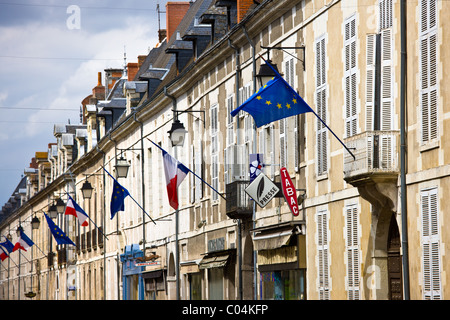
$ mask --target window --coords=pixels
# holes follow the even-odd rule
[[[210,125],[211,131],[211,183],[213,188],[217,190],[219,185],[218,180],[219,177],[218,172],[218,155],[219,149],[218,151],[219,146],[218,135],[218,106],[219,105],[215,104],[211,106],[211,127]],[[212,200],[218,200],[218,196],[216,192],[212,192]]]
[[[357,132],[357,73],[356,50],[356,18],[352,16],[345,24],[344,30],[345,34],[344,44],[345,68],[344,74],[345,84],[345,102],[346,118],[345,122],[346,126],[346,137],[354,136]]]
[[[360,260],[359,253],[360,249],[359,238],[359,224],[358,209],[356,204],[346,206],[345,210],[346,220],[346,241],[347,263],[347,280],[348,300],[360,300]]]
[[[371,131],[375,129],[375,105],[376,97],[375,93],[376,91],[375,87],[376,81],[376,68],[377,34],[368,34],[366,37],[366,98],[365,102],[366,110],[366,131]]]
[[[325,42],[325,37],[321,37],[316,43],[316,102],[317,114],[326,124],[327,120],[327,108],[326,104],[327,100],[326,83],[326,67],[325,63],[326,59]],[[316,133],[317,141],[317,171],[319,176],[327,173],[328,168],[327,155],[327,130],[325,125],[317,118],[317,129]]]
[[[420,3],[420,16],[421,20],[420,27],[420,64],[419,68],[420,72],[420,99],[422,123],[422,132],[421,136],[422,144],[438,138],[438,123],[437,114],[438,110],[437,77],[437,0],[422,0]]]
[[[325,210],[317,212],[317,245],[318,253],[317,251],[318,267],[318,280],[319,300],[330,300],[330,288],[329,269],[328,246],[328,212]]]
[[[234,117],[232,117],[230,113],[234,108],[234,97],[235,96],[231,95],[227,97],[227,146],[231,145],[235,143],[234,132]]]
[[[439,209],[437,188],[430,189],[421,190],[421,208],[422,230],[422,243],[423,251],[422,255],[423,277],[423,287],[424,299],[430,300],[433,299],[441,299],[441,280],[440,276],[441,272],[440,249],[440,243],[439,239],[440,235],[439,228]]]

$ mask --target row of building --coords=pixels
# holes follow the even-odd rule
[[[14,251],[0,266],[0,299],[74,300],[277,299],[285,300],[354,299],[447,299],[447,220],[445,195],[450,183],[450,158],[445,138],[449,123],[445,70],[450,62],[450,26],[444,15],[450,8],[448,1],[426,0],[411,1],[395,0],[198,0],[187,2],[169,2],[166,7],[167,28],[159,31],[159,41],[148,54],[137,57],[137,62],[99,72],[96,86],[82,102],[82,122],[76,125],[60,124],[54,126],[55,143],[48,143],[48,150],[36,153],[14,193],[0,211],[0,242],[8,238],[15,244],[19,228],[36,244],[27,250]],[[256,128],[251,116],[245,111],[234,117],[229,114],[264,84],[260,71],[265,62],[261,57],[275,65],[283,76],[333,132],[311,113],[293,116]],[[245,193],[254,164],[249,155],[261,154],[263,173],[279,186],[281,168],[286,168],[297,190],[299,214],[293,215],[282,194],[278,194],[262,209]],[[162,148],[192,170],[178,188],[179,208],[175,211],[168,202]],[[114,182],[109,173],[130,192],[123,210],[111,218],[110,205]],[[44,213],[54,212],[54,221],[77,245],[57,245],[46,225]],[[75,217],[63,214],[69,194],[91,218],[88,227],[80,227]],[[173,146],[168,133],[176,123],[187,130],[183,146]],[[129,169],[127,175],[119,175],[121,167]],[[83,194],[90,187],[92,195]]]

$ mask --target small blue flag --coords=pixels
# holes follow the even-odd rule
[[[234,116],[241,110],[248,112],[253,118],[257,127],[259,127],[277,120],[296,115],[308,112],[312,112],[312,110],[309,106],[285,80],[278,73],[273,79],[269,81],[240,106],[232,111],[230,115]]]
[[[56,225],[48,215],[44,213],[46,219],[51,232],[54,238],[58,245],[66,244],[70,244],[76,246],[68,236]]]
[[[113,193],[112,194],[110,207],[111,213],[111,219],[113,219],[115,215],[118,211],[124,211],[124,199],[129,195],[130,195],[127,189],[122,186],[114,179]]]
[[[12,242],[8,239],[5,236],[5,241],[0,243],[0,245],[4,247],[9,253],[13,252],[14,246]]]

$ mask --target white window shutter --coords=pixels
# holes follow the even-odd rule
[[[203,178],[203,147],[201,141],[198,146],[195,150],[195,163],[194,170],[197,175],[202,178]],[[203,184],[201,180],[197,178],[195,178],[195,200],[196,202],[201,200],[203,196]]]
[[[437,188],[431,188],[433,189],[422,190],[421,195],[422,234],[423,258],[422,264],[423,266],[423,285],[424,299],[442,299],[441,286],[441,270],[440,246],[439,217],[439,209]]]
[[[325,63],[326,59],[325,44],[325,38],[322,38],[316,42],[316,106],[318,115],[326,124],[327,120],[326,115],[327,111],[326,100],[326,68]],[[327,132],[326,128],[321,121],[317,118],[317,168],[318,176],[326,173],[328,169],[327,162]]]
[[[358,231],[359,227],[359,221],[357,205],[353,203],[353,205],[346,206],[346,231],[347,271],[347,277],[348,299],[351,300],[360,300],[360,279],[361,275],[360,264],[360,258],[359,253],[360,249],[359,242],[359,235]]]
[[[422,143],[438,138],[438,101],[437,64],[438,63],[437,56],[438,43],[437,38],[437,5],[436,0],[429,0],[427,1],[421,1],[420,8],[421,19],[420,34],[420,71],[421,85],[420,96],[422,124]]]
[[[374,123],[375,101],[375,97],[376,63],[376,34],[368,34],[366,37],[366,131],[370,131],[374,130]]]
[[[317,214],[317,245],[318,253],[317,251],[318,263],[318,278],[317,283],[319,294],[319,300],[330,300],[330,283],[328,248],[328,211],[319,211]]]
[[[393,79],[392,56],[392,29],[386,29],[381,32],[381,130],[388,131],[393,129],[392,125],[393,89]]]
[[[356,53],[356,20],[354,16],[345,23],[344,56],[345,54],[345,70],[344,74],[345,82],[345,89],[346,127],[346,137],[354,136],[357,132],[357,89],[356,76],[357,72]]]

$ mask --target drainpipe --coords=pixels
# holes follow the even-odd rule
[[[406,0],[400,0],[400,24],[401,46],[401,55],[400,98],[400,104],[401,148],[401,172],[400,176],[401,180],[401,210],[402,232],[402,256],[403,274],[404,300],[410,300],[409,275],[408,241],[407,226],[407,215],[406,182],[406,104],[405,100],[406,96],[406,90],[405,86],[406,78],[406,6]]]
[[[116,282],[117,288],[117,300],[120,300],[120,263],[119,252],[121,248],[118,245],[117,262],[117,284]],[[111,138],[111,131],[108,136],[110,141],[112,141],[115,145],[115,158],[117,158],[117,142]],[[119,233],[119,220],[117,217],[116,222],[116,231],[118,235]],[[119,243],[120,245],[120,240]]]
[[[175,214],[175,260],[176,282],[176,300],[180,300],[180,279],[179,250],[178,245],[179,241],[178,237],[179,233],[179,210],[177,207]],[[164,94],[171,99],[172,99],[173,107],[173,116],[174,120],[177,120],[178,118],[176,110],[177,110],[177,103],[176,98],[168,93],[167,88],[168,87],[164,87]],[[177,147],[174,147],[174,154],[176,160],[177,158]]]
[[[241,300],[243,299],[242,273],[242,233],[241,229],[242,225],[241,219],[237,219],[238,245],[238,299]],[[239,102],[239,92],[240,84],[239,80],[240,74],[240,68],[239,49],[233,45],[230,39],[228,39],[228,46],[235,50],[236,56],[236,72],[235,77],[236,91],[235,96],[236,94],[236,107]],[[236,128],[237,136],[237,142],[239,145],[240,139],[240,130],[239,117],[236,122],[237,124]]]
[[[106,203],[105,182],[106,184],[105,177],[105,173],[103,169],[103,229],[102,231],[104,240],[103,241],[103,283],[104,281],[103,287],[104,291],[103,296],[104,300],[106,300],[106,235],[105,237],[106,231]],[[105,161],[106,155],[104,151],[102,151],[96,144],[96,148],[98,152],[103,154],[103,168],[105,165]]]
[[[143,124],[141,121],[137,120],[136,113],[134,113],[134,121],[135,121],[140,124],[141,138],[141,180],[142,200],[142,205],[143,209],[144,209],[142,213],[143,219],[143,247],[144,257],[145,255],[146,236],[145,223],[145,196],[144,175],[144,152],[143,131]]]
[[[255,46],[253,42],[250,38],[244,24],[242,28],[245,35],[248,41],[252,48],[252,55],[253,77],[253,93],[256,93],[256,60],[255,56],[256,52]],[[254,300],[257,300],[257,262],[257,258],[256,251],[253,251],[254,261],[253,271],[254,273],[253,277],[254,279]],[[253,133],[252,152],[256,154],[256,145],[257,141],[256,136],[256,125],[253,120]],[[256,226],[256,204],[253,200],[253,212],[252,216],[253,226],[254,230]]]

